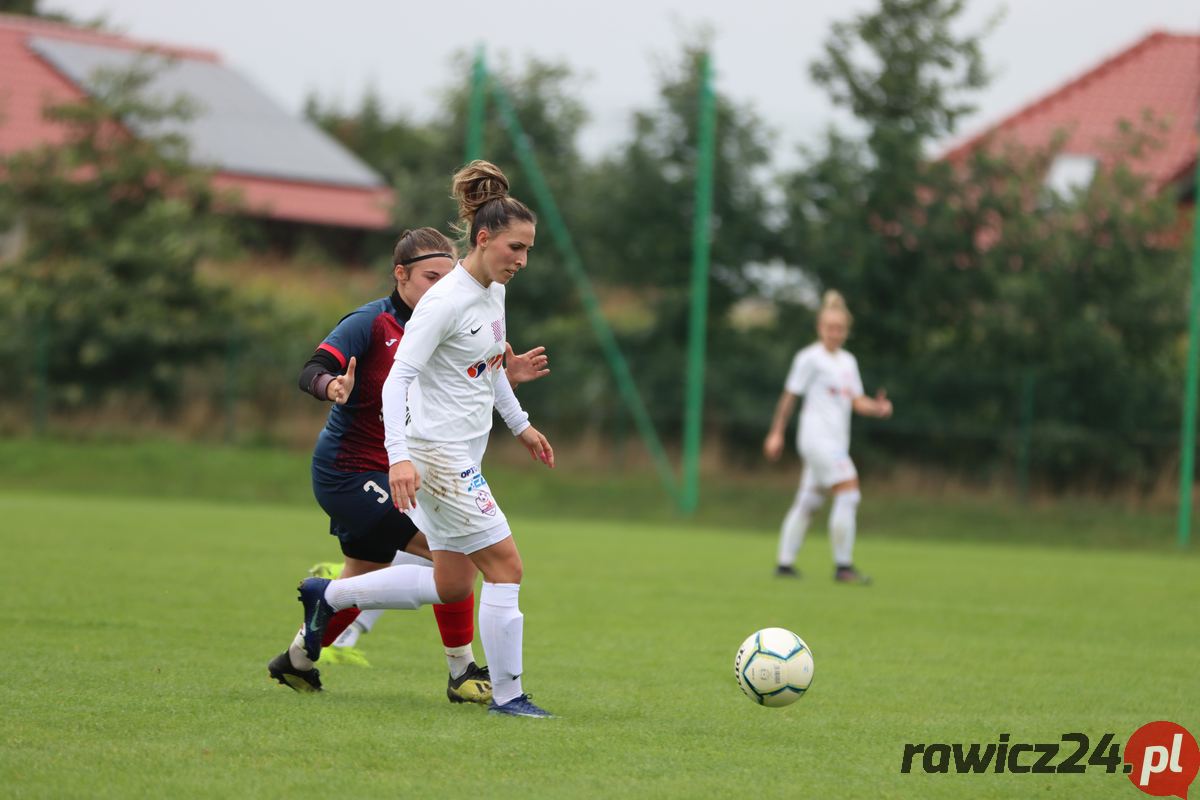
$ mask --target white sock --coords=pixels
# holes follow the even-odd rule
[[[480,595],[478,618],[480,635],[491,674],[493,689],[493,702],[502,705],[523,694],[521,680],[522,666],[523,617],[518,606],[519,584],[495,584],[484,581]]]
[[[792,566],[802,543],[813,513],[824,501],[820,493],[806,487],[798,490],[793,503],[782,524],[777,559],[778,564],[784,566]]]
[[[371,608],[373,609],[363,610],[350,626],[359,628],[363,634],[372,631],[374,625],[383,613],[384,609],[380,608]]]
[[[442,602],[437,593],[432,568],[405,564],[386,568],[350,578],[331,581],[325,592],[325,600],[335,611],[351,607],[363,609],[416,609],[423,605]]]
[[[343,632],[331,646],[335,647],[355,647],[361,634],[370,632],[385,609],[379,608],[372,608],[362,611],[356,619]],[[392,566],[404,564],[432,568],[432,561],[403,551],[398,551],[392,561]]]
[[[829,520],[830,539],[835,566],[848,566],[853,564],[853,551],[856,533],[856,510],[861,498],[860,490],[853,489],[835,494]]]
[[[446,647],[445,650],[450,676],[452,679],[456,679],[466,672],[467,668],[475,661],[472,645],[469,644],[458,647]]]
[[[346,648],[355,647],[360,636],[363,631],[357,625],[357,620],[352,623],[336,638],[330,647],[339,648]]]
[[[289,657],[292,664],[293,668],[301,670],[311,670],[314,666],[314,662],[308,658],[304,647],[303,628],[301,628],[288,649]]]
[[[383,613],[384,609],[372,609],[361,611],[357,618],[341,633],[333,643],[332,647],[355,647],[361,635],[370,632],[378,618]]]
[[[391,563],[394,565],[408,564],[420,566],[432,567],[432,561],[428,559],[408,553],[404,551],[397,551]]]

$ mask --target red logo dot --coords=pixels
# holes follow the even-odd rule
[[[1186,800],[1189,787],[1200,770],[1200,746],[1190,732],[1182,726],[1168,721],[1156,721],[1144,725],[1132,734],[1124,749],[1124,761],[1131,766],[1127,776],[1135,786],[1148,795],[1164,797],[1173,796]]]

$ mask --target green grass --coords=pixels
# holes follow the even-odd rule
[[[110,441],[74,442],[21,438],[0,440],[0,489],[63,493],[75,495],[173,498],[244,502],[276,502],[313,507],[309,475],[309,453],[167,441]],[[774,534],[791,501],[800,468],[793,463],[767,471],[748,471],[729,464],[716,474],[704,474],[700,509],[694,520],[680,519],[652,472],[597,465],[594,455],[562,451],[556,471],[534,467],[507,437],[497,437],[489,451],[488,480],[501,487],[505,505],[527,516],[698,525],[735,531],[750,530]],[[1175,552],[1175,517],[1171,510],[1146,510],[1103,498],[1077,498],[1025,506],[1002,495],[959,492],[919,493],[879,484],[868,472],[864,477],[864,498],[860,511],[860,530],[865,538],[941,539],[1078,547],[1114,547],[1162,552]],[[823,530],[824,512],[814,524],[817,531]]]
[[[11,797],[584,797],[1139,797],[1126,778],[1092,766],[1085,775],[901,775],[903,743],[922,742],[1056,741],[1064,732],[1115,733],[1121,744],[1143,722],[1169,718],[1200,734],[1195,608],[1200,604],[1200,559],[1170,552],[1041,546],[1021,541],[960,541],[960,513],[898,506],[914,537],[862,536],[858,556],[878,582],[868,590],[830,582],[827,543],[817,536],[801,552],[802,581],[773,580],[774,529],[556,514],[536,508],[537,489],[489,475],[514,524],[527,567],[521,602],[526,618],[525,685],[559,720],[500,720],[444,700],[445,666],[431,612],[391,612],[362,643],[375,667],[327,666],[323,696],[299,696],[267,680],[264,664],[291,639],[300,617],[293,586],[309,565],[336,552],[303,482],[303,457],[186,448],[101,454],[4,443],[0,448],[0,543],[10,562],[0,593],[6,617],[6,678],[0,685],[0,784]],[[750,631],[775,624],[798,631],[815,651],[816,679],[808,696],[784,710],[760,709],[742,696],[732,677],[733,652]],[[276,488],[283,503],[256,502],[248,485]],[[237,502],[189,499],[217,495],[220,472]],[[14,465],[14,447],[43,454]]]

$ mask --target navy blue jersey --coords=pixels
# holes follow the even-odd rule
[[[345,370],[351,357],[356,357],[355,385],[346,405],[333,405],[314,451],[314,459],[344,472],[388,471],[389,466],[384,441],[381,395],[382,386],[391,369],[397,344],[404,333],[404,326],[413,313],[394,291],[391,296],[367,303],[344,317],[318,348],[332,355]]]

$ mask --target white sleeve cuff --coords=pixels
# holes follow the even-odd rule
[[[388,454],[389,465],[411,460],[406,443],[407,401],[409,387],[418,374],[418,369],[402,361],[394,361],[381,393],[385,438],[384,444]]]
[[[514,436],[520,435],[524,430],[530,426],[528,413],[523,410],[515,395],[507,376],[506,370],[500,369],[496,380],[494,406]]]

